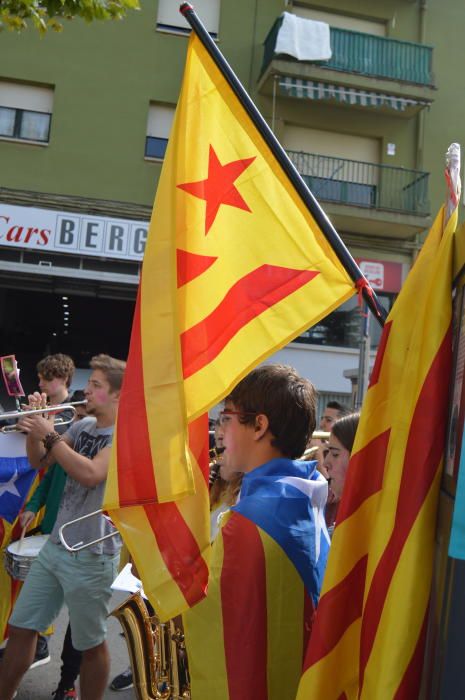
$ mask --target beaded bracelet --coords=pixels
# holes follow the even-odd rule
[[[63,439],[61,435],[55,431],[54,431],[47,434],[42,441],[47,453],[50,451],[55,444]]]

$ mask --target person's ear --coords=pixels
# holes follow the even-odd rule
[[[265,435],[268,430],[269,426],[269,422],[268,417],[264,414],[259,414],[255,417],[254,434],[254,439],[259,440]]]

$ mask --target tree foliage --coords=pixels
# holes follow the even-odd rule
[[[37,28],[43,34],[49,29],[61,31],[63,27],[61,20],[80,17],[89,22],[96,20],[121,19],[131,9],[139,9],[139,0],[0,0],[0,29],[7,29],[15,31],[21,31],[31,24]]]

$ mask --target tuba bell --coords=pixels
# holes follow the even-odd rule
[[[184,641],[184,634],[181,626],[176,624],[176,618],[162,624],[156,615],[150,615],[141,594],[138,592],[131,595],[116,608],[111,613],[121,624],[128,648],[133,676],[135,695],[138,700],[190,700],[191,696],[186,647]]]

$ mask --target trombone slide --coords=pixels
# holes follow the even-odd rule
[[[115,536],[119,535],[119,532],[116,530],[101,537],[87,543],[79,542],[72,545],[68,544],[66,541],[63,533],[66,528],[76,523],[91,517],[102,515],[103,511],[100,509],[74,519],[63,524],[59,529],[59,537],[62,544],[68,552],[77,552]],[[109,517],[104,515],[103,517]]]

